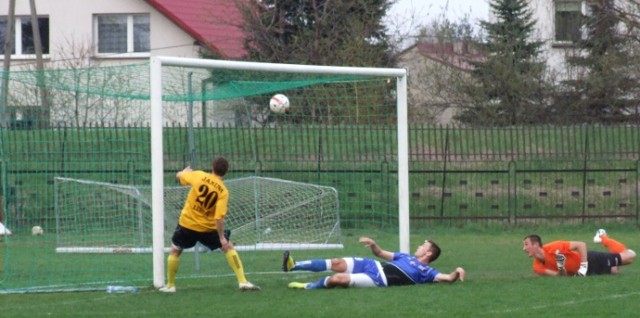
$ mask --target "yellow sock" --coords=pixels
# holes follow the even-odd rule
[[[236,275],[237,279],[239,283],[243,283],[247,282],[247,280],[244,274],[242,263],[238,254],[235,250],[228,250],[230,251],[226,252],[225,257],[226,258],[229,265]]]
[[[171,287],[175,286],[175,279],[179,266],[179,257],[173,255],[169,255],[167,261],[167,287]]]
[[[606,236],[601,236],[602,242],[603,245],[612,253],[620,253],[626,250],[627,249],[625,245],[617,241]]]

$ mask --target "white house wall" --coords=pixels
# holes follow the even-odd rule
[[[546,62],[551,72],[556,75],[558,80],[566,79],[567,75],[565,58],[567,49],[571,47],[564,43],[559,43],[555,41],[555,11],[554,0],[529,0],[529,9],[533,12],[533,17],[537,22],[533,40],[544,41],[542,49],[541,60]]]
[[[150,55],[162,55],[184,57],[198,57],[198,47],[194,45],[194,39],[183,30],[143,0],[36,0],[37,15],[42,16],[49,16],[49,22],[50,54],[46,57],[48,62],[54,62],[62,57],[65,44],[72,43],[79,45],[89,45],[93,40],[93,14],[127,14],[148,13],[150,17],[150,42],[151,50]],[[129,64],[148,59],[148,57],[128,58],[112,57],[114,58],[99,58],[101,65],[124,64]],[[16,2],[15,16],[29,16],[30,12],[29,1],[21,0]],[[12,66],[18,68],[34,60],[29,58],[12,57]],[[0,6],[0,16],[8,16],[8,3],[4,0]]]
[[[181,57],[199,57],[199,47],[194,44],[195,39],[143,0],[36,0],[37,15],[49,17],[49,53],[44,58],[46,68],[71,68],[91,66],[103,66],[144,63],[152,56],[159,55]],[[89,62],[73,62],[65,61],[70,56],[77,56],[68,51],[75,49],[70,46],[92,48],[94,36],[93,17],[97,14],[139,14],[147,12],[150,16],[150,53],[135,57],[97,57],[92,52]],[[78,112],[74,104],[73,92],[65,92],[61,91],[49,96],[52,101],[50,107],[50,124],[65,122],[72,124],[86,122],[114,122],[120,124],[143,123],[149,120],[149,103],[145,100],[136,100],[88,97],[82,98],[83,104]],[[26,88],[19,82],[11,82],[9,106],[18,108],[38,105],[38,96],[31,87]],[[222,122],[226,123],[234,121],[233,114],[234,108],[222,103],[209,104],[208,109],[208,124]],[[168,103],[164,114],[166,123],[183,123],[187,121],[186,112],[187,102]],[[11,71],[35,68],[35,56],[12,56]],[[16,16],[30,16],[29,0],[17,0],[15,12]],[[0,16],[8,16],[8,3],[3,0],[0,4]],[[186,74],[179,82],[165,85],[186,89]],[[193,113],[197,123],[202,116],[199,102]],[[20,120],[23,116],[19,110],[17,114],[9,114],[13,120]],[[127,82],[123,79],[118,85],[127,86]]]
[[[537,41],[543,41],[544,43],[541,49],[540,60],[546,63],[552,75],[555,76],[556,81],[560,81],[568,78],[569,74],[567,70],[566,57],[570,50],[574,49],[571,43],[564,43],[555,41],[555,0],[528,0],[528,8],[533,14],[532,18],[536,21],[535,29],[532,40]],[[490,11],[490,21],[495,22],[497,17]],[[582,8],[583,14],[586,9],[583,1]]]

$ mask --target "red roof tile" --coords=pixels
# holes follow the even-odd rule
[[[166,16],[204,46],[213,51],[219,54],[224,58],[233,59],[238,59],[243,57],[247,53],[242,44],[246,35],[241,28],[242,14],[236,6],[234,1],[226,0],[146,0],[150,5]]]

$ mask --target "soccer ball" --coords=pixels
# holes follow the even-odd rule
[[[37,225],[32,227],[32,232],[31,230],[32,235],[43,235],[44,233],[44,231],[42,227]]]
[[[271,111],[279,114],[284,113],[288,111],[290,105],[289,100],[286,95],[280,94],[275,94],[271,99],[269,105]]]

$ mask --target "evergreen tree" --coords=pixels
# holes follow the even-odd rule
[[[325,65],[366,66],[391,66],[391,57],[389,43],[382,20],[391,4],[391,0],[262,0],[260,1],[249,1],[249,6],[243,9],[245,20],[245,30],[249,36],[246,45],[249,52],[249,59],[253,61]]]
[[[637,120],[627,115],[629,111],[633,112],[633,107],[637,106],[637,100],[640,95],[640,82],[636,73],[640,65],[638,59],[638,50],[633,48],[632,43],[623,31],[620,12],[615,6],[615,0],[592,0],[588,2],[589,13],[584,18],[586,30],[586,36],[576,42],[576,52],[567,59],[568,65],[579,70],[579,76],[564,82],[567,89],[558,99],[556,105],[556,112],[578,123],[610,123]]]
[[[545,64],[538,59],[543,41],[531,41],[536,22],[527,6],[528,0],[492,0],[490,7],[496,18],[496,22],[481,21],[481,26],[486,34],[487,40],[482,46],[487,56],[486,61],[473,63],[474,69],[471,74],[471,81],[462,85],[461,89],[468,98],[468,105],[462,109],[456,119],[464,123],[488,126],[501,126],[545,122],[544,102],[546,93],[545,74]]]

